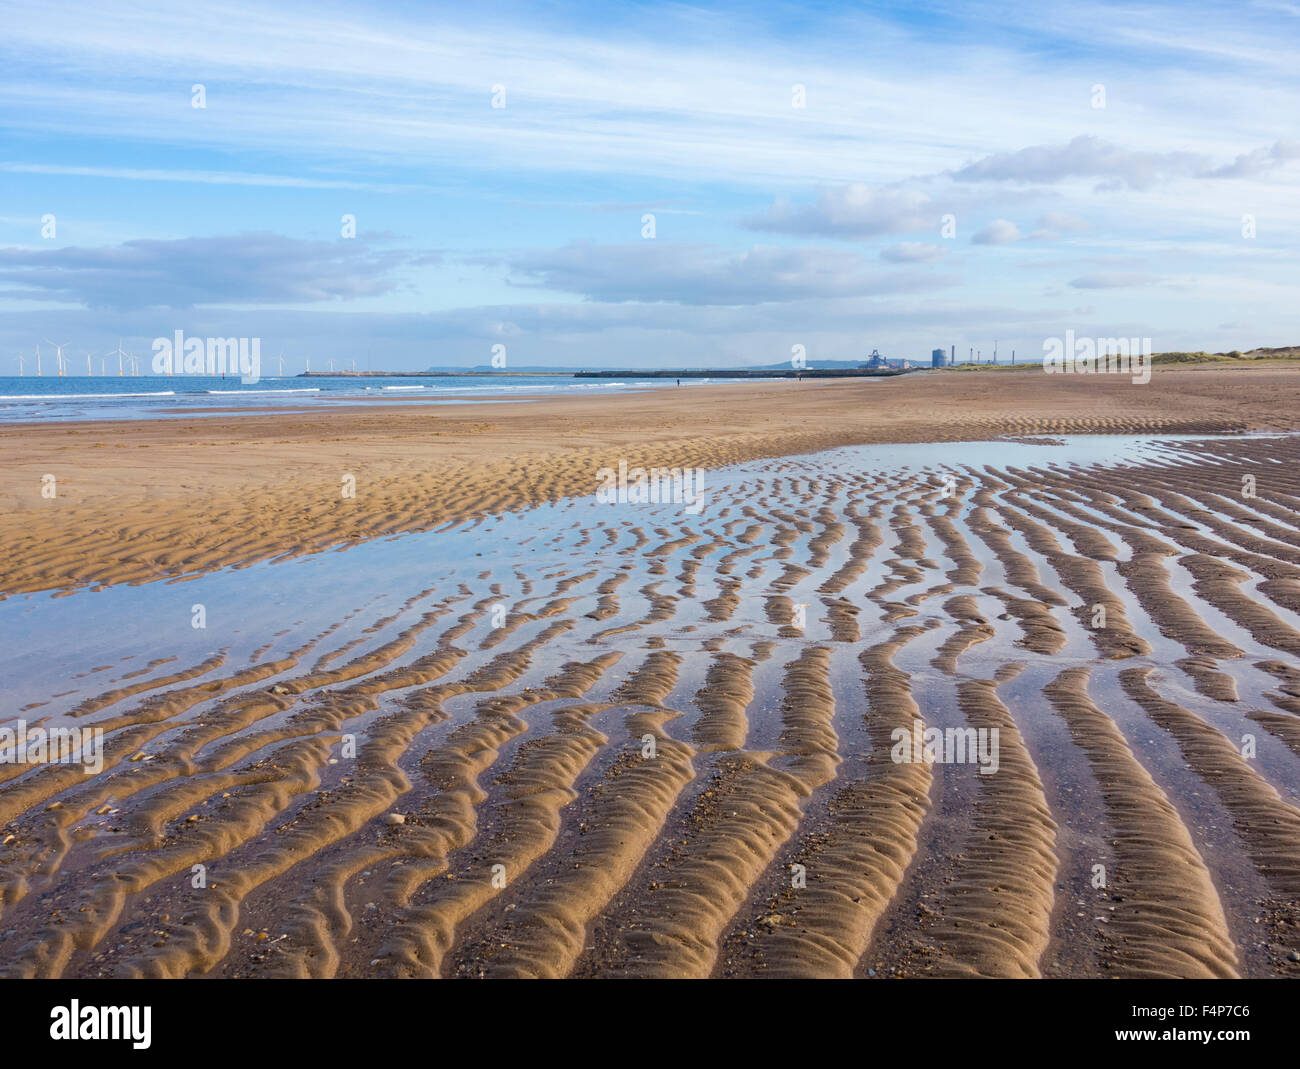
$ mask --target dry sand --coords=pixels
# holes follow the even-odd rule
[[[404,405],[177,422],[2,428],[6,593],[175,577],[458,520],[498,552],[451,589],[412,589],[401,614],[371,620],[365,642],[291,634],[267,657],[155,664],[81,700],[75,718],[106,730],[106,769],[0,767],[0,974],[19,976],[1215,976],[1300,974],[1300,636],[1300,442],[1246,437],[1181,444],[1132,464],[991,464],[959,449],[946,459],[952,492],[921,462],[868,471],[848,445],[1080,434],[1300,429],[1300,375],[1289,371],[1158,371],[1150,385],[1022,372],[671,389],[640,395],[443,409]],[[594,492],[597,468],[620,460],[662,467],[753,463],[711,479],[704,513],[565,503],[527,518],[528,537],[502,549],[492,513]],[[890,760],[894,730],[924,727],[999,730],[999,768]],[[59,497],[39,498],[43,473],[56,474]],[[356,499],[340,497],[343,474],[356,477]],[[1257,735],[1258,756],[1242,757],[1243,735]]]

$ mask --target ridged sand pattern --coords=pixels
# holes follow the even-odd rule
[[[161,976],[456,977],[1274,976],[1300,974],[1300,724],[1300,450],[1293,438],[1172,442],[1123,461],[1076,460],[1068,445],[1014,455],[973,445],[892,465],[848,448],[710,469],[706,507],[694,514],[675,504],[601,506],[579,497],[503,516],[476,515],[392,546],[405,563],[383,574],[383,604],[322,592],[329,613],[299,630],[260,636],[255,654],[225,643],[201,657],[142,658],[66,686],[20,713],[31,721],[103,728],[104,767],[0,765],[0,975],[19,977]],[[997,767],[920,756],[909,748],[927,733],[997,733]],[[63,565],[80,578],[134,580],[204,569],[194,555],[171,562],[130,553],[107,571]],[[503,458],[498,464],[542,503],[575,490],[577,481]],[[42,552],[32,547],[12,591],[39,587]],[[344,528],[332,520],[299,548],[335,544]],[[692,462],[687,442],[651,462]],[[265,528],[248,534],[249,557],[264,554]],[[346,568],[360,548],[318,559]],[[741,440],[721,460],[748,460]]]

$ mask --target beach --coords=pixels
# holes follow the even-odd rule
[[[840,445],[980,441],[1009,435],[1226,432],[1294,429],[1300,401],[1300,375],[1289,369],[1258,369],[1226,376],[1220,369],[1162,369],[1150,385],[1137,388],[1125,376],[1049,375],[1023,370],[982,373],[957,371],[892,379],[669,387],[631,396],[556,399],[436,409],[393,398],[374,405],[196,420],[0,425],[0,533],[10,548],[5,593],[69,585],[165,578],[339,545],[382,534],[431,529],[441,523],[596,491],[598,469],[622,459],[647,465],[710,468],[755,459],[810,453]],[[56,499],[40,493],[46,475],[55,477]],[[346,475],[356,479],[356,497],[341,496]]]
[[[97,762],[0,763],[0,976],[597,977],[1300,977],[1300,368],[1157,367],[1146,386],[1117,375],[1046,375],[1037,369],[924,372],[887,379],[719,384],[431,407],[400,398],[176,419],[0,424],[0,531],[8,548],[0,605],[12,726],[99,729]]]

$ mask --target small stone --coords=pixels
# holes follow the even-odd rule
[[[399,813],[388,813],[383,819],[385,824],[392,826],[404,825],[406,819],[404,815]]]

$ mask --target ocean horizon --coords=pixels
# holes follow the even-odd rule
[[[408,375],[366,375],[261,377],[257,383],[242,383],[238,376],[0,376],[0,423],[201,417],[206,414],[230,414],[231,408],[255,411],[290,409],[321,403],[365,404],[400,397],[440,404],[459,404],[572,394],[615,393],[668,385],[669,380],[639,377],[634,374],[610,380],[577,379],[563,375],[442,375],[417,383]],[[683,380],[682,385],[705,385],[713,379]]]

